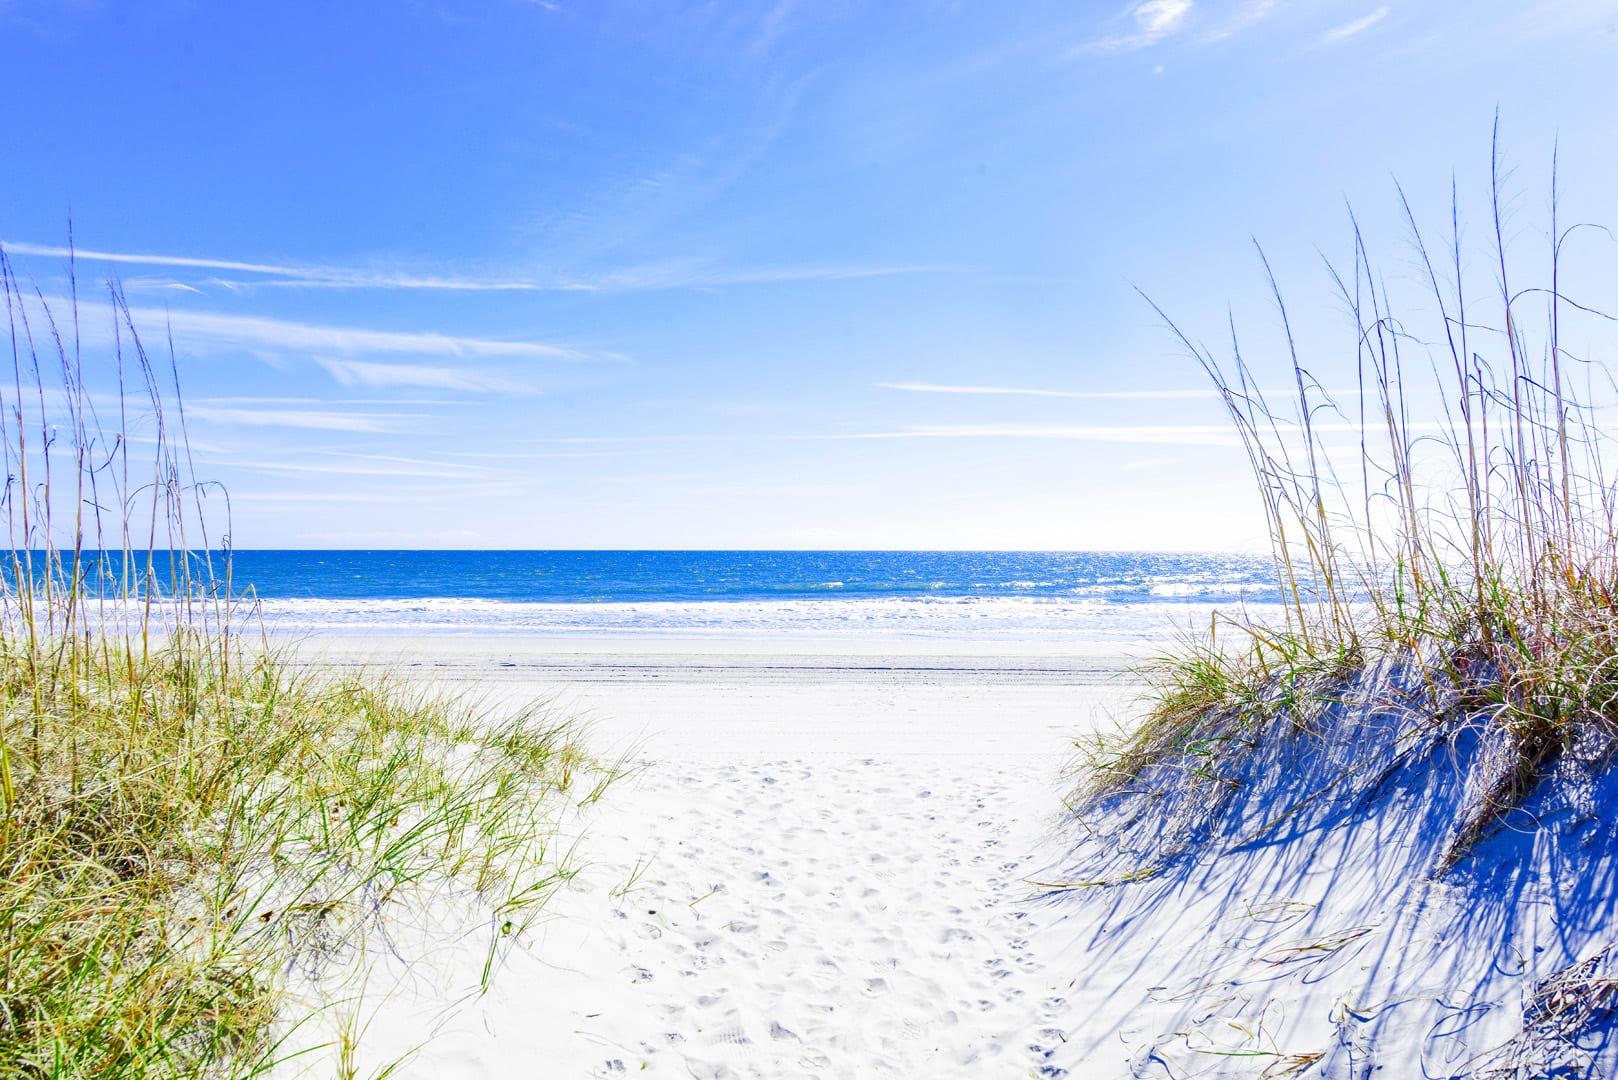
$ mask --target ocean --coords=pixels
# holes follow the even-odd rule
[[[267,627],[285,633],[758,636],[763,635],[1062,640],[1108,642],[1163,639],[1188,628],[1205,627],[1213,610],[1243,605],[1254,614],[1281,601],[1268,559],[1226,554],[1077,552],[817,551],[296,551],[242,550],[234,553],[234,587],[257,598]]]

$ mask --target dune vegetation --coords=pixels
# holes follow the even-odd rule
[[[231,579],[228,497],[197,477],[171,344],[162,364],[149,355],[115,283],[97,309],[112,314],[109,342],[90,350],[81,340],[79,288],[55,302],[21,280],[0,251],[14,368],[10,386],[0,386],[0,439],[5,457],[4,515],[9,531],[0,602],[0,1073],[44,1077],[249,1076],[267,1071],[316,1017],[283,996],[284,978],[365,939],[414,888],[450,882],[479,894],[498,916],[497,934],[518,931],[570,872],[570,850],[553,829],[559,808],[596,797],[615,774],[584,753],[577,727],[537,711],[495,714],[398,684],[375,672],[316,677],[267,646],[250,600]],[[337,1067],[350,1060],[352,1030],[333,1022]]]
[[[1618,874],[1618,540],[1611,438],[1602,430],[1616,388],[1608,364],[1615,320],[1565,283],[1564,267],[1602,268],[1579,244],[1610,244],[1606,231],[1561,221],[1554,181],[1542,254],[1525,252],[1537,232],[1513,222],[1496,149],[1486,240],[1470,245],[1453,188],[1448,222],[1430,234],[1399,190],[1409,255],[1383,274],[1354,221],[1351,261],[1327,269],[1350,322],[1357,386],[1327,388],[1314,372],[1342,367],[1299,346],[1281,288],[1259,252],[1281,327],[1290,401],[1264,391],[1269,365],[1249,364],[1235,333],[1223,359],[1168,324],[1214,382],[1244,449],[1265,511],[1283,603],[1219,612],[1204,632],[1142,670],[1148,685],[1132,726],[1081,741],[1069,803],[1072,845],[1043,887],[1077,899],[1068,914],[1083,934],[1098,1039],[1088,1052],[1128,1059],[1134,1075],[1223,1076],[1238,1061],[1272,1076],[1365,1076],[1390,1065],[1403,1074],[1485,1077],[1608,1075],[1618,1052],[1618,995],[1612,931]]]
[[[1226,768],[1280,715],[1301,730],[1327,705],[1393,693],[1428,736],[1483,721],[1495,750],[1453,830],[1443,863],[1448,867],[1533,788],[1549,764],[1588,733],[1611,733],[1618,718],[1618,501],[1610,441],[1600,428],[1615,385],[1600,347],[1611,341],[1614,318],[1571,292],[1561,276],[1569,250],[1584,239],[1611,241],[1605,229],[1560,220],[1554,170],[1547,231],[1536,233],[1510,220],[1497,132],[1485,244],[1468,246],[1454,189],[1449,219],[1436,234],[1424,230],[1402,189],[1397,192],[1415,272],[1422,301],[1406,311],[1352,220],[1352,262],[1326,267],[1350,319],[1357,386],[1329,393],[1298,349],[1281,287],[1259,251],[1286,341],[1291,391],[1284,405],[1265,393],[1233,329],[1225,360],[1166,322],[1216,386],[1247,456],[1268,523],[1276,571],[1285,600],[1279,623],[1260,623],[1240,611],[1221,612],[1207,633],[1143,671],[1152,689],[1142,724],[1121,736],[1086,746],[1076,806],[1132,786],[1148,766],[1163,765],[1218,790]],[[1396,664],[1402,686],[1367,684],[1363,674],[1376,661]],[[1519,250],[1535,236],[1546,237],[1543,254]]]

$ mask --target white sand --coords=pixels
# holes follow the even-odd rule
[[[487,913],[450,896],[370,961],[359,1060],[362,1074],[420,1045],[403,1076],[940,1077],[1060,1075],[1066,1035],[1083,1023],[1063,993],[1075,973],[1048,965],[1041,926],[1056,915],[1024,878],[1054,860],[1048,834],[1061,807],[1057,776],[1075,731],[1126,697],[1119,658],[997,643],[767,640],[550,640],[431,638],[310,642],[331,663],[387,659],[402,671],[509,703],[554,695],[560,707],[595,717],[597,746],[635,747],[643,768],[576,821],[589,865],[556,900],[530,942],[499,952],[492,992],[476,995],[493,936]]]
[[[461,889],[398,906],[386,945],[366,958],[358,1076],[421,1048],[399,1075],[419,1077],[1095,1077],[1612,1075],[1618,1065],[1618,961],[1607,960],[1618,899],[1618,774],[1604,768],[1611,746],[1567,755],[1560,783],[1542,788],[1448,875],[1433,877],[1436,855],[1465,796],[1470,765],[1490,753],[1475,731],[1434,742],[1398,711],[1353,710],[1321,739],[1276,735],[1239,760],[1245,771],[1199,841],[1154,877],[1128,876],[1177,833],[1154,818],[1195,821],[1215,800],[1149,797],[1057,834],[1060,767],[1073,736],[1128,697],[1119,659],[996,645],[775,641],[426,640],[326,643],[327,662],[403,656],[404,670],[511,703],[549,692],[599,716],[598,743],[637,746],[643,769],[569,823],[590,862],[526,942],[500,937],[489,912]],[[1570,999],[1542,981],[1584,961],[1595,995]],[[1111,882],[1043,893],[1028,881]],[[308,1075],[332,1075],[331,1053],[306,1060]],[[1595,1010],[1589,1025],[1564,1010],[1568,999]],[[317,1020],[300,1038],[345,1015],[346,1005]],[[1524,1012],[1541,1018],[1524,1040]],[[493,990],[477,992],[492,963]]]
[[[1299,713],[1259,726],[1223,763],[1166,761],[1084,816],[1059,877],[1080,884],[1043,906],[1042,956],[1074,980],[1065,995],[1088,1022],[1070,1030],[1059,1060],[1090,1076],[1175,1077],[1302,1076],[1359,1080],[1375,1076],[1504,1078],[1613,1076],[1618,1068],[1618,964],[1611,963],[1618,891],[1618,772],[1611,767],[1618,740],[1598,726],[1544,767],[1544,779],[1446,870],[1443,854],[1462,815],[1513,768],[1517,736],[1479,711],[1439,727],[1431,720],[1463,697],[1423,668],[1389,661],[1370,667],[1339,701],[1306,700]],[[1195,779],[1211,768],[1222,777],[1218,784]]]

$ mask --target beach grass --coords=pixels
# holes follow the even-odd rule
[[[1207,631],[1143,670],[1150,688],[1138,727],[1083,745],[1074,807],[1127,789],[1153,764],[1213,781],[1279,716],[1304,729],[1320,704],[1378,692],[1356,683],[1373,660],[1394,658],[1405,673],[1402,705],[1437,737],[1463,723],[1482,724],[1498,746],[1455,828],[1444,865],[1460,859],[1495,820],[1532,790],[1549,764],[1586,732],[1610,732],[1618,715],[1618,540],[1611,442],[1600,429],[1614,386],[1601,346],[1612,343],[1613,315],[1570,293],[1562,269],[1572,246],[1609,235],[1589,224],[1562,221],[1554,160],[1543,251],[1527,254],[1511,237],[1532,234],[1512,222],[1497,121],[1492,149],[1486,240],[1470,245],[1453,185],[1448,219],[1435,234],[1424,229],[1401,188],[1396,191],[1416,285],[1390,286],[1351,213],[1352,256],[1326,268],[1350,321],[1356,386],[1328,391],[1297,344],[1283,291],[1261,249],[1258,256],[1280,319],[1288,392],[1267,393],[1233,326],[1225,357],[1196,343],[1158,309],[1179,342],[1208,374],[1241,441],[1265,515],[1283,601],[1280,618],[1262,622],[1237,609],[1219,612]]]
[[[71,318],[58,322],[43,292],[22,282],[0,250],[14,365],[12,385],[0,388],[0,434],[7,474],[3,508],[10,536],[0,587],[0,1073],[42,1077],[252,1076],[270,1070],[311,1015],[283,993],[287,972],[308,970],[365,940],[414,889],[461,888],[494,912],[497,934],[518,933],[571,871],[572,849],[554,829],[561,808],[597,797],[616,773],[585,753],[579,726],[539,711],[491,713],[368,671],[319,677],[268,646],[252,602],[231,579],[228,497],[195,474],[174,361],[153,362],[114,283],[107,290],[115,321],[112,347],[89,359],[80,344],[77,276],[72,273]]]

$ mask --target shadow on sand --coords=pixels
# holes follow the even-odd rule
[[[1130,784],[1076,808],[1072,846],[1041,902],[1059,905],[1072,942],[1073,998],[1089,1021],[1068,1036],[1079,1074],[1112,1064],[1132,1076],[1307,1076],[1574,1077],[1614,1072],[1618,963],[1607,959],[1618,874],[1618,769],[1607,768],[1618,740],[1610,730],[1586,730],[1577,743],[1550,762],[1525,800],[1502,812],[1476,813],[1511,763],[1511,738],[1489,710],[1456,715],[1463,689],[1434,682],[1431,666],[1407,657],[1376,662],[1348,681],[1308,688],[1251,728],[1234,716],[1218,754],[1191,751],[1151,765]],[[1480,820],[1486,826],[1469,845],[1462,832]]]

